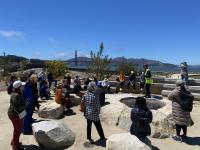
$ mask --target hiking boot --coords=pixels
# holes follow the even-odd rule
[[[182,142],[182,138],[179,136],[172,136],[172,139],[176,141]]]

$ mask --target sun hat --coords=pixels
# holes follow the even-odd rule
[[[13,88],[15,89],[19,88],[22,84],[22,82],[18,80],[19,81],[15,81],[13,84]]]

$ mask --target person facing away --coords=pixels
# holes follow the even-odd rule
[[[148,65],[144,64],[143,67],[144,67],[144,71],[145,83],[145,87],[146,93],[145,97],[150,98],[151,98],[151,92],[150,91],[151,85],[153,82],[152,75],[151,74],[151,70],[150,70]]]
[[[151,133],[150,123],[152,122],[152,113],[147,107],[146,103],[146,99],[143,97],[137,97],[136,99],[135,106],[132,110],[131,112],[131,116],[132,124],[130,129],[130,133],[136,136],[140,139],[144,139],[145,137],[150,135]]]
[[[193,97],[190,92],[186,90],[185,86],[185,82],[182,80],[177,80],[176,83],[176,88],[168,95],[168,99],[172,100],[172,115],[176,125],[176,136],[173,136],[172,138],[177,141],[181,141],[180,142],[185,139],[187,139],[187,127],[191,125],[193,121],[192,120],[190,115],[190,111],[184,109],[182,105],[183,105],[184,97],[181,96],[186,94],[189,95],[191,95]],[[191,106],[186,106],[187,108],[192,107],[193,99],[191,104]],[[183,134],[184,135],[180,135],[181,130],[182,128]]]
[[[181,79],[185,81],[187,85],[188,77],[188,67],[187,62],[183,62],[180,64],[181,72]]]
[[[19,114],[25,110],[25,102],[23,98],[21,87],[22,86],[22,82],[20,81],[15,81],[13,84],[13,92],[11,94],[10,101],[10,105],[8,111],[8,116],[12,123],[14,128],[13,135],[11,143],[12,147],[13,150],[19,150],[22,143],[19,142],[19,138],[22,131],[23,125],[23,118],[19,117],[18,113]]]
[[[105,140],[105,138],[103,130],[101,124],[99,115],[100,113],[100,107],[101,109],[100,103],[98,99],[98,97],[95,93],[97,88],[96,83],[93,81],[88,84],[87,91],[84,95],[82,99],[82,102],[85,106],[85,110],[84,115],[87,121],[87,138],[90,144],[93,144],[94,142],[91,137],[91,127],[93,122],[98,132],[101,139],[101,140]]]

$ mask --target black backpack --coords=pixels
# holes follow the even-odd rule
[[[181,107],[184,111],[191,112],[193,108],[193,104],[194,96],[189,92],[182,92],[181,91],[180,96],[181,99],[179,105],[180,103]]]

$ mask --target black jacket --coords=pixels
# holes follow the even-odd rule
[[[151,134],[151,131],[150,124],[152,121],[152,112],[148,109],[144,110],[139,108],[133,108],[131,112],[131,116],[132,124],[130,129],[130,133],[138,137],[145,137]]]

